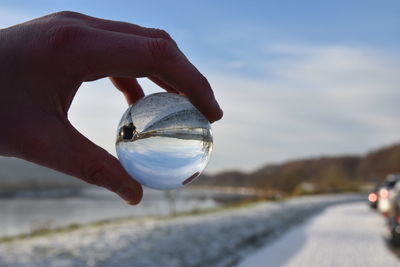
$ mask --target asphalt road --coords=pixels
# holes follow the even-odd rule
[[[363,202],[350,203],[332,206],[303,224],[290,230],[277,240],[262,248],[254,254],[250,255],[237,265],[240,267],[277,267],[281,266],[312,267],[338,266],[342,267],[375,266],[389,267],[400,266],[400,259],[390,249],[387,244],[387,230],[384,218],[372,210]]]

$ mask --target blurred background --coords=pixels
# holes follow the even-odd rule
[[[357,1],[227,1],[62,1],[16,1],[0,0],[0,29],[57,11],[70,10],[97,17],[164,29],[176,40],[180,48],[192,62],[208,79],[224,112],[224,119],[213,124],[214,148],[211,160],[203,175],[186,189],[161,192],[146,189],[143,203],[136,207],[128,207],[113,195],[99,188],[89,187],[76,179],[18,159],[0,157],[0,239],[44,230],[119,218],[151,216],[170,216],[185,212],[215,209],[223,206],[257,200],[280,200],[288,197],[314,194],[351,192],[355,193],[378,192],[380,184],[388,174],[400,172],[400,3],[396,1]],[[122,96],[106,78],[83,84],[76,96],[68,115],[74,126],[90,139],[114,155],[116,127],[127,106]],[[162,90],[146,79],[139,79],[147,95]]]

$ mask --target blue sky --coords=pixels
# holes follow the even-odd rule
[[[225,112],[225,119],[214,124],[215,150],[208,172],[237,168],[249,171],[268,162],[273,163],[295,158],[346,153],[364,153],[371,149],[400,141],[400,1],[177,1],[8,1],[0,0],[0,27],[6,27],[22,21],[60,10],[71,10],[108,19],[127,21],[145,26],[162,28],[168,31],[193,63],[208,77]],[[70,118],[74,125],[91,139],[114,154],[114,140],[115,128],[126,106],[121,97],[106,79],[83,85],[71,107]],[[141,80],[147,94],[160,90],[149,82]],[[99,101],[91,101],[94,94]]]

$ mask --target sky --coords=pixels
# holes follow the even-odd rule
[[[214,152],[206,171],[210,173],[235,169],[250,171],[270,163],[277,163],[306,157],[331,156],[345,154],[362,154],[385,145],[400,142],[400,1],[343,0],[333,1],[297,1],[293,0],[271,1],[174,1],[92,1],[60,0],[16,1],[0,0],[0,27],[6,27],[56,11],[69,10],[107,19],[130,22],[144,26],[160,28],[168,31],[191,61],[208,79],[224,111],[224,119],[213,124],[214,142]],[[78,92],[69,112],[69,118],[76,127],[90,139],[115,155],[115,136],[118,123],[127,106],[122,96],[106,78],[98,81],[83,84]],[[163,91],[147,80],[140,79],[146,94]]]

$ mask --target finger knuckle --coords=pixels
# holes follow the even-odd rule
[[[172,39],[169,33],[166,31],[162,29],[154,28],[148,28],[147,30],[150,37],[156,38],[160,38],[172,41]]]
[[[105,166],[102,162],[96,161],[89,161],[82,165],[81,170],[81,178],[88,183],[91,184],[102,186],[104,184],[105,180],[105,174],[106,170]]]
[[[151,38],[149,41],[149,50],[152,57],[155,62],[161,62],[170,61],[176,58],[177,54],[177,51],[172,42],[168,40],[161,38]]]
[[[57,24],[49,28],[47,32],[47,38],[48,42],[52,48],[64,48],[69,46],[79,41],[85,34],[84,27],[78,24],[72,23],[66,24]]]
[[[81,18],[83,15],[77,12],[69,11],[63,10],[65,11],[60,11],[52,14],[48,16],[55,18],[67,18],[71,19],[76,18]]]

